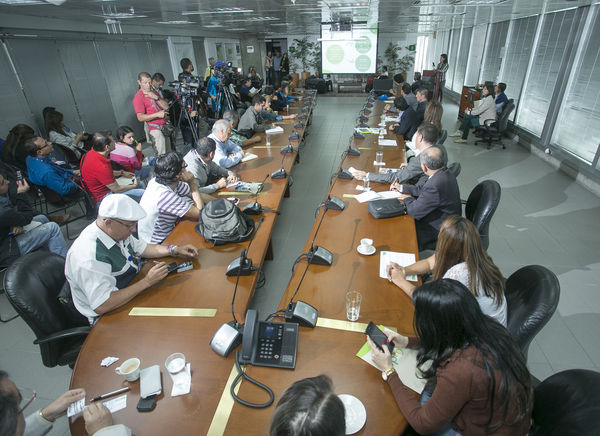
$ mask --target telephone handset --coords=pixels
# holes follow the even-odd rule
[[[289,323],[258,321],[258,314],[256,310],[251,309],[247,312],[243,331],[242,348],[239,360],[241,364],[250,364],[258,366],[265,366],[279,368],[286,368],[291,369],[295,368],[297,346],[298,328],[298,323]]]

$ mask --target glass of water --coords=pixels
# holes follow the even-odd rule
[[[363,181],[363,192],[370,191],[370,182],[368,173],[364,176]]]
[[[375,165],[379,166],[383,165],[383,152],[381,151],[377,151],[375,157]]]
[[[268,134],[266,134],[266,146],[270,146],[271,145],[270,140],[270,135]]]
[[[359,319],[360,309],[362,298],[361,292],[355,291],[348,291],[345,298],[346,300],[346,305],[347,319],[350,321],[356,321]]]

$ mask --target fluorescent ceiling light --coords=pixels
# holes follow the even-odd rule
[[[245,22],[249,21],[253,22],[272,21],[278,21],[279,19],[280,18],[272,17],[249,17],[251,18],[239,19],[235,19],[225,20],[228,22]]]
[[[248,29],[245,28],[231,28],[227,30],[234,31],[244,31]]]
[[[0,0],[0,4],[15,5],[15,6],[20,5],[32,5],[49,4],[44,1],[40,0]]]
[[[213,24],[211,24],[203,25],[204,28],[216,28],[225,27],[221,24],[215,23]]]
[[[167,21],[159,21],[155,23],[160,24],[165,24],[180,25],[191,24],[195,24],[195,22],[184,20],[171,20]]]
[[[92,16],[100,17],[104,18],[121,19],[145,18],[148,16],[146,15],[139,15],[123,12],[110,12],[112,13],[96,14],[92,14]]]
[[[199,15],[220,14],[244,13],[250,13],[254,12],[254,10],[238,8],[217,8],[211,11],[183,11],[181,15]]]

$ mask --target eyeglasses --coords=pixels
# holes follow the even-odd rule
[[[30,399],[26,402],[24,406],[19,409],[19,414],[23,412],[35,399],[37,397],[37,393],[34,391]]]
[[[113,218],[112,220],[122,225],[132,231],[135,231],[137,227],[137,222],[130,223],[124,222],[120,220],[116,219]]]
[[[51,145],[52,143],[49,141],[45,141],[43,146],[37,148],[37,150],[41,150]]]

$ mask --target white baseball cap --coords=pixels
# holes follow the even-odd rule
[[[146,213],[142,207],[134,200],[130,197],[124,194],[110,194],[103,199],[99,207],[98,216],[106,218],[115,218],[130,221],[138,221],[146,217]]]

